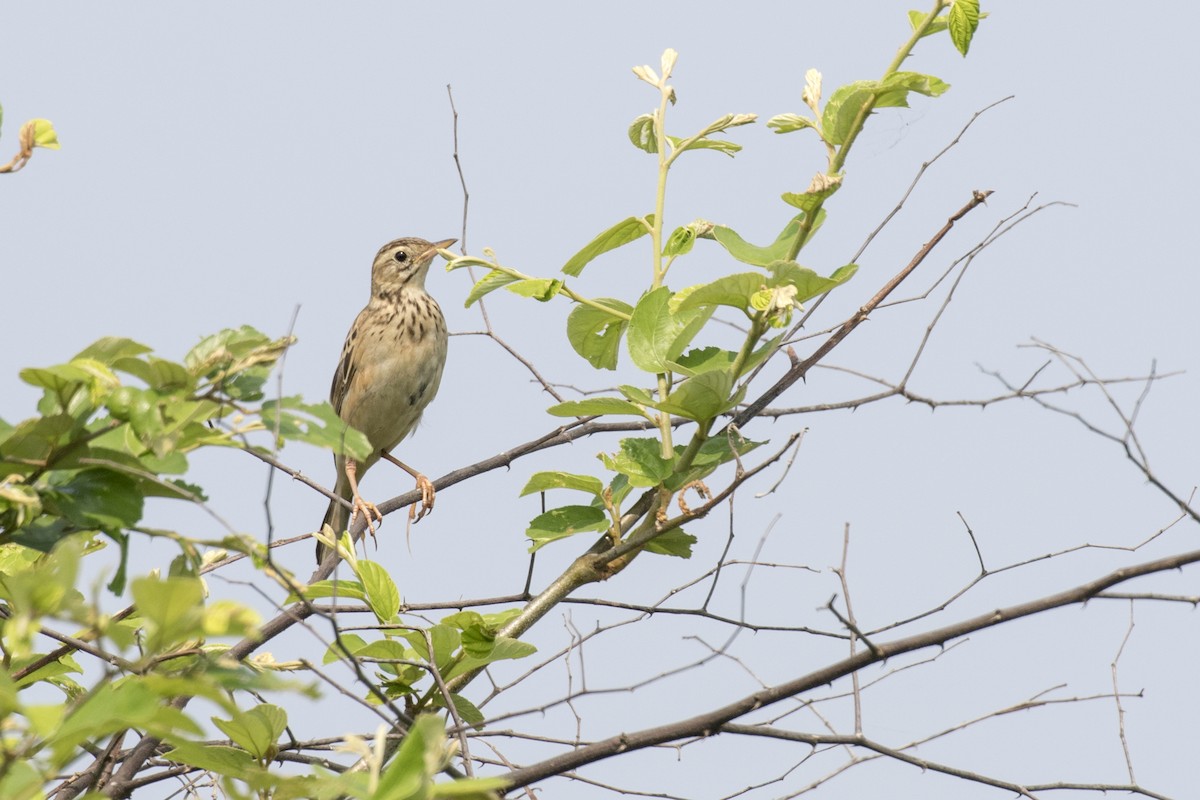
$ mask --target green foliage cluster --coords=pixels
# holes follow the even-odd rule
[[[177,362],[157,357],[146,346],[125,338],[102,338],[63,364],[23,370],[20,379],[41,391],[36,415],[13,425],[0,420],[0,664],[0,798],[44,798],[44,787],[134,729],[161,742],[158,759],[212,772],[231,797],[486,798],[503,783],[487,779],[435,783],[456,753],[445,732],[446,720],[477,727],[485,718],[460,691],[480,669],[499,660],[524,658],[535,650],[516,638],[538,618],[526,608],[487,615],[465,610],[424,628],[403,624],[400,592],[382,565],[357,557],[348,532],[320,533],[343,557],[354,577],[304,586],[275,568],[262,544],[231,532],[211,541],[142,525],[147,499],[165,498],[203,505],[204,489],[185,480],[191,454],[205,447],[275,450],[287,441],[301,441],[362,460],[370,450],[365,437],[341,423],[327,403],[307,404],[297,397],[266,400],[264,383],[293,340],[272,338],[247,327],[209,335]],[[708,509],[687,510],[681,499],[688,490],[713,498],[704,481],[724,465],[740,460],[761,445],[715,423],[743,403],[753,372],[775,354],[803,304],[850,281],[856,264],[816,271],[797,260],[826,218],[825,204],[844,183],[843,165],[868,116],[877,108],[905,105],[912,94],[938,96],[948,86],[933,76],[899,70],[918,39],[944,31],[965,55],[980,17],[977,0],[937,1],[931,13],[911,12],[912,36],[880,79],[844,85],[822,102],[821,75],[810,69],[802,98],[808,112],[779,114],[766,124],[779,134],[811,130],[828,153],[828,164],[803,190],[783,194],[787,218],[772,243],[753,245],[731,228],[700,220],[668,230],[664,225],[667,175],[684,152],[712,151],[733,157],[742,147],[724,137],[733,129],[756,122],[753,114],[726,114],[687,137],[666,133],[676,53],[666,51],[659,68],[637,67],[634,74],[657,92],[657,107],[630,125],[630,142],[657,160],[658,182],[651,209],[610,226],[577,252],[554,278],[535,277],[500,264],[492,254],[454,259],[447,269],[483,264],[488,270],[467,296],[467,306],[499,288],[544,302],[562,296],[574,302],[565,336],[575,352],[596,370],[614,370],[624,352],[643,379],[604,396],[556,404],[548,412],[557,417],[624,417],[643,420],[653,435],[626,438],[601,457],[603,476],[549,470],[531,476],[522,494],[564,489],[584,499],[537,515],[526,531],[534,550],[582,532],[603,532],[602,542],[622,551],[604,566],[607,577],[642,552],[688,558],[696,539],[681,526]],[[353,663],[372,703],[393,709],[406,728],[344,743],[364,769],[335,774],[315,766],[305,775],[277,768],[288,715],[261,695],[314,694],[313,686],[285,678],[270,656],[252,657],[261,620],[245,605],[210,599],[203,573],[231,550],[241,553],[300,605],[331,597],[365,602],[379,623],[375,633],[339,634],[324,659]],[[649,278],[637,297],[586,297],[569,285],[594,261],[650,237]],[[127,611],[106,615],[78,589],[81,560],[108,542],[121,553],[109,590],[133,598]],[[666,280],[702,239],[745,267],[709,282],[673,290]],[[127,578],[127,552],[133,536],[169,538],[180,550],[166,574]],[[719,308],[743,316],[747,329],[737,347],[722,347],[711,322]],[[205,723],[187,709],[191,698],[201,698],[220,711]],[[630,530],[622,528],[638,502],[643,523]],[[556,586],[559,599],[595,575]],[[204,736],[215,727],[228,741],[213,746]],[[672,521],[666,511],[675,498],[685,513]],[[72,636],[51,629],[55,620],[75,627]],[[66,702],[44,702],[46,690],[63,694]],[[58,649],[38,650],[48,636]]]
[[[484,715],[466,698],[456,692],[443,693],[433,677],[432,665],[443,683],[451,683],[496,661],[524,658],[537,651],[532,645],[498,634],[502,625],[518,613],[517,608],[491,615],[466,610],[449,616],[428,628],[418,629],[406,624],[400,616],[401,600],[399,589],[382,564],[358,557],[348,533],[337,539],[319,535],[326,544],[335,547],[355,576],[355,580],[325,580],[306,585],[302,593],[305,599],[335,598],[365,601],[380,624],[379,636],[370,640],[359,634],[341,634],[323,657],[326,664],[348,658],[377,665],[378,691],[367,698],[374,704],[403,698],[407,714],[416,714],[453,705],[453,716],[467,725],[480,725]],[[292,595],[288,601],[300,600],[300,595]]]
[[[103,535],[122,547],[122,563],[110,588],[123,591],[125,555],[131,533],[170,537],[183,544],[193,564],[199,564],[198,551],[173,532],[139,527],[147,497],[164,497],[203,503],[204,490],[179,478],[188,471],[188,454],[202,447],[246,447],[246,435],[266,430],[280,441],[295,440],[361,456],[370,451],[365,437],[342,424],[327,403],[306,404],[297,398],[263,401],[263,385],[292,339],[273,339],[248,327],[224,331],[205,338],[178,363],[152,355],[149,347],[125,338],[108,337],[95,342],[64,364],[22,370],[21,380],[42,390],[37,415],[14,425],[0,421],[0,542],[48,552],[67,535]],[[261,545],[232,536],[216,544],[248,553]]]
[[[811,130],[825,147],[828,163],[804,191],[783,193],[782,201],[800,212],[790,217],[770,245],[754,245],[729,227],[701,219],[667,232],[663,221],[668,176],[677,159],[692,151],[715,151],[733,157],[743,148],[722,137],[734,128],[757,122],[755,114],[726,114],[687,137],[667,134],[667,111],[679,99],[670,81],[678,55],[671,49],[663,54],[658,72],[648,64],[633,68],[635,76],[658,91],[658,107],[634,120],[627,131],[632,145],[657,158],[658,182],[653,212],[625,218],[601,232],[563,265],[560,278],[535,277],[501,264],[489,250],[483,258],[465,256],[448,263],[448,271],[474,265],[488,268],[467,296],[467,307],[499,288],[544,302],[560,295],[575,303],[567,322],[567,339],[576,353],[596,369],[616,370],[623,346],[632,364],[646,376],[644,385],[618,385],[617,394],[558,403],[547,411],[557,417],[636,417],[654,426],[657,436],[622,439],[619,451],[599,456],[608,473],[604,479],[564,472],[538,473],[522,493],[560,487],[590,494],[588,505],[566,505],[538,515],[526,530],[534,548],[584,532],[606,531],[614,546],[627,539],[620,525],[632,488],[657,488],[652,520],[683,487],[696,486],[721,465],[739,458],[759,443],[745,441],[735,430],[714,431],[714,422],[742,404],[755,371],[778,350],[795,315],[808,302],[850,281],[859,267],[842,264],[825,275],[796,261],[826,219],[825,204],[844,184],[843,165],[868,116],[877,108],[906,107],[912,94],[938,97],[950,87],[938,77],[899,69],[918,39],[946,30],[964,56],[979,20],[978,2],[955,2],[944,15],[942,2],[931,13],[911,12],[912,36],[880,79],[856,81],[836,89],[822,104],[821,74],[809,69],[801,98],[811,114],[785,113],[769,119],[768,127],[780,134]],[[595,260],[649,236],[651,240],[649,280],[638,298],[586,297],[568,284]],[[665,283],[673,267],[692,252],[698,239],[714,242],[731,258],[755,269],[728,274],[710,282],[673,290]],[[688,558],[695,539],[674,524],[655,535],[634,531],[645,551]],[[736,350],[718,346],[710,321],[719,307],[741,315],[748,330]],[[675,445],[678,418],[695,424],[686,445]]]

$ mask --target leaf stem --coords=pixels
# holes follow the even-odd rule
[[[935,0],[932,9],[915,29],[910,37],[900,48],[885,70],[881,80],[897,72],[934,20],[948,5],[947,0]],[[875,100],[872,96],[861,107],[843,143],[832,156],[829,161],[827,174],[836,175],[842,170],[852,147],[865,125],[865,121],[874,108]],[[801,223],[801,228],[788,251],[787,260],[795,260],[812,230],[813,225],[825,201],[820,201],[811,209],[807,210]]]

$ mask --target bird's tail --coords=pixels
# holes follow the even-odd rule
[[[348,529],[350,510],[341,502],[331,500],[322,522],[322,526],[327,525],[331,528],[335,536],[339,536]],[[348,481],[344,476],[344,472],[339,469],[339,477],[335,490],[338,495],[348,501],[352,500],[352,491]],[[316,544],[316,561],[319,566],[323,561],[329,549],[319,541]]]

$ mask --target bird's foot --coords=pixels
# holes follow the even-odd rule
[[[375,526],[383,521],[383,516],[375,504],[365,500],[356,490],[353,496],[353,507],[348,526],[352,527],[356,517],[361,513],[364,518],[368,531],[373,541],[375,541]]]
[[[436,494],[435,489],[431,481],[422,474],[418,473],[414,476],[417,482],[417,487],[421,493],[420,501],[409,506],[409,517],[410,523],[419,522],[422,518],[433,510]]]

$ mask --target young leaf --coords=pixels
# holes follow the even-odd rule
[[[646,544],[645,548],[648,552],[687,559],[692,556],[692,546],[698,541],[696,537],[686,533],[680,528],[675,528],[657,536]]]
[[[325,580],[309,584],[303,591],[304,597],[309,600],[313,600],[328,597],[366,601],[367,595],[362,583],[358,581],[336,580]],[[293,602],[300,599],[291,593],[286,602]]]
[[[526,536],[533,541],[530,552],[534,552],[550,542],[583,532],[604,530],[608,525],[608,519],[601,509],[591,506],[571,505],[550,510],[534,518],[526,531]]]
[[[286,713],[281,707],[268,704],[261,704],[245,712],[235,712],[232,718],[227,721],[213,716],[212,722],[235,743],[247,751],[257,759],[273,758],[276,741],[286,727],[287,721]]]
[[[810,128],[817,129],[817,124],[815,120],[806,117],[791,113],[784,113],[770,118],[767,123],[767,127],[772,129],[778,134],[782,134]]]
[[[646,487],[658,485],[672,473],[671,461],[663,458],[660,453],[662,447],[656,438],[627,438],[620,441],[620,451],[613,455],[601,454],[601,459],[607,468],[626,476],[631,486]]]
[[[495,290],[515,282],[520,279],[503,270],[493,269],[477,281],[469,293],[463,306],[468,308],[475,302]]]
[[[678,227],[673,231],[664,247],[663,255],[669,257],[683,255],[691,251],[695,241],[696,233],[692,226]]]
[[[52,124],[49,120],[39,118],[26,123],[25,126],[33,126],[33,135],[32,137],[34,146],[50,149],[60,149],[60,145],[57,139],[57,135]]]
[[[573,309],[568,318],[567,327],[568,340],[577,353],[584,358],[595,368],[612,370],[616,368],[621,339],[628,324],[628,318],[614,315],[593,306],[580,304]],[[622,301],[611,298],[599,298],[598,303],[628,315],[632,313],[633,307]]]
[[[915,72],[897,72],[890,75],[880,83],[880,90],[875,103],[876,107],[908,107],[907,94],[912,91],[925,96],[936,97],[944,93],[950,88],[949,84],[934,76]]]
[[[629,139],[635,146],[644,151],[652,154],[658,152],[655,121],[652,112],[637,117],[630,126],[628,130]]]
[[[562,268],[563,273],[574,277],[578,276],[586,265],[600,255],[634,241],[649,233],[654,223],[654,215],[650,214],[644,217],[630,217],[617,223],[596,237],[570,259]]]
[[[728,370],[712,370],[689,378],[672,391],[665,401],[659,404],[662,410],[699,421],[706,421],[727,410],[731,403],[730,394],[732,390],[734,379]]]
[[[857,271],[857,264],[846,265],[837,269],[828,278],[818,275],[815,271],[792,262],[780,260],[768,266],[771,277],[767,282],[769,287],[791,286],[796,288],[795,301],[801,303],[826,292],[850,280]]]
[[[679,305],[681,310],[705,306],[722,305],[744,310],[749,306],[750,297],[765,285],[766,277],[759,273],[746,272],[727,275],[712,282],[694,288]]]
[[[783,201],[807,213],[811,213],[820,206],[841,187],[842,175],[829,175],[820,172],[811,180],[809,188],[802,194],[786,193],[782,195]]]
[[[672,294],[669,288],[662,286],[644,295],[632,312],[627,342],[631,358],[638,367],[648,372],[659,373],[671,371],[673,362],[699,331],[712,313],[712,308],[696,307],[674,310],[670,308]]]
[[[948,27],[953,44],[963,57],[967,56],[971,41],[979,23],[980,15],[979,0],[955,0],[949,11]]]
[[[732,157],[743,148],[742,145],[719,139],[701,138],[688,140],[680,137],[667,136],[673,147],[679,152],[697,149],[709,149],[718,151]]]
[[[520,497],[550,489],[561,488],[579,490],[599,497],[603,490],[603,485],[599,479],[593,476],[562,472],[555,472],[548,471],[535,473],[520,493]]]
[[[756,266],[765,266],[774,261],[786,258],[791,246],[800,232],[804,216],[802,212],[791,219],[771,245],[760,247],[747,242],[733,230],[724,226],[713,226],[710,235],[737,260]],[[819,228],[824,218],[823,210],[817,217],[808,238]]]
[[[152,634],[147,638],[147,651],[158,652],[176,643],[199,637],[203,633],[202,616],[204,604],[204,589],[199,578],[183,577],[170,577],[163,579],[146,577],[133,580],[129,586],[139,613],[143,618],[154,623]]]
[[[562,288],[564,282],[560,279],[525,279],[509,284],[505,288],[509,291],[524,297],[530,297],[542,302],[550,301]]]
[[[453,661],[455,654],[461,645],[461,632],[452,626],[438,623],[423,631],[418,630],[405,632],[399,635],[411,645],[419,657],[436,664],[441,669],[448,668]],[[433,644],[433,653],[429,652],[429,643]]]
[[[948,16],[943,14],[935,18],[930,24],[928,28],[923,32],[922,37],[932,35],[948,29]],[[914,31],[918,30],[928,16],[926,12],[910,10],[908,16],[911,26]]]
[[[547,413],[560,417],[576,417],[609,414],[629,415],[645,417],[646,413],[641,407],[628,401],[612,397],[599,397],[576,401],[567,401],[548,408]]]
[[[119,359],[139,356],[151,352],[151,348],[127,338],[115,337],[104,337],[95,342],[76,355],[75,359],[86,358],[96,360],[111,366]]]
[[[833,145],[840,145],[844,143],[864,105],[874,100],[876,94],[879,89],[879,81],[855,81],[840,87],[830,96],[822,116],[822,128],[826,141]]]
[[[394,582],[384,567],[376,562],[365,560],[358,560],[356,567],[358,576],[362,582],[367,602],[380,622],[386,623],[392,620],[398,612],[400,604],[400,593]]]

